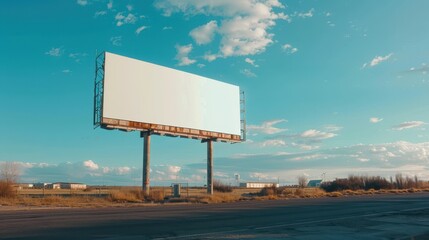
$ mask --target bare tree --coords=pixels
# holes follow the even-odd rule
[[[421,185],[419,180],[416,174],[414,177],[414,187],[416,188],[420,188]]]
[[[308,180],[306,176],[305,175],[301,175],[297,177],[298,179],[298,186],[301,188],[305,188],[307,186]]]
[[[4,162],[0,163],[0,180],[2,180],[8,183],[16,183],[18,182],[21,171],[20,165],[16,162]]]
[[[399,173],[395,175],[395,180],[397,189],[401,189],[404,188],[404,179],[401,173]]]

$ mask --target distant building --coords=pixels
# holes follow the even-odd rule
[[[321,186],[323,180],[319,179],[321,180],[310,180],[307,185],[307,187],[320,187],[320,184]]]
[[[275,187],[279,187],[279,184],[274,182],[243,182],[238,186],[245,188],[257,188],[272,187],[274,185]]]
[[[53,184],[48,184],[46,188],[51,189],[61,189],[61,185],[58,183],[51,183]]]
[[[34,184],[32,183],[21,183],[19,184],[18,185],[19,189],[25,189],[34,188]]]
[[[33,188],[39,189],[48,188],[50,187],[47,187],[53,183],[49,183],[39,182],[40,183],[35,183],[33,184]]]
[[[42,189],[66,189],[79,190],[83,190],[87,188],[87,186],[86,184],[78,183],[58,182],[54,183],[37,183],[33,184],[33,188]]]
[[[87,188],[87,185],[85,184],[79,183],[75,183],[59,182],[61,183],[56,183],[60,185],[60,189],[66,189],[79,190],[83,190]]]

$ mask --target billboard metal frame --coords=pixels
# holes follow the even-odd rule
[[[207,194],[213,194],[213,142],[217,141],[233,143],[238,143],[246,140],[246,123],[245,96],[243,91],[240,92],[240,129],[241,135],[229,134],[217,132],[194,129],[150,123],[137,122],[119,119],[107,118],[103,117],[104,92],[105,70],[105,52],[101,52],[100,54],[96,54],[95,64],[96,64],[95,74],[94,97],[94,113],[93,120],[94,128],[98,127],[109,130],[116,129],[124,131],[140,131],[140,137],[143,138],[143,156],[142,187],[145,194],[148,196],[150,187],[150,143],[151,135],[157,135],[175,137],[189,138],[201,140],[202,143],[207,143]]]
[[[95,64],[96,64],[95,76],[94,95],[94,115],[93,120],[94,128],[100,127],[102,122],[103,99],[104,83],[104,66],[105,56],[104,51],[96,56]]]

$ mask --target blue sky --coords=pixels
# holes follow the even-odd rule
[[[429,180],[429,134],[428,130],[429,116],[429,32],[427,27],[429,2],[424,0],[341,1],[221,0],[216,1],[194,0],[119,1],[89,0],[65,1],[27,1],[3,1],[0,10],[1,53],[0,58],[0,162],[13,161],[22,165],[21,181],[77,181],[92,184],[139,185],[141,180],[142,140],[137,132],[106,131],[92,127],[95,52],[107,51],[185,71],[237,85],[246,93],[248,133],[248,141],[240,144],[215,143],[215,177],[230,183],[237,172],[243,180],[279,181],[288,184],[296,183],[297,176],[304,175],[311,179],[320,178],[323,172],[328,180],[353,174],[391,176],[399,172]],[[198,141],[154,136],[152,140],[152,182],[160,184],[182,180],[201,185],[205,180],[206,146]]]

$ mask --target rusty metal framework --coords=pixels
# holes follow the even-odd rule
[[[102,122],[103,101],[104,81],[104,71],[105,53],[103,52],[96,56],[95,65],[96,63],[95,75],[94,96],[94,115],[93,120],[94,128],[101,126]]]
[[[247,134],[246,125],[246,118],[245,101],[245,95],[244,91],[241,91],[240,96],[240,111],[241,135],[241,141],[246,141],[246,132]]]

